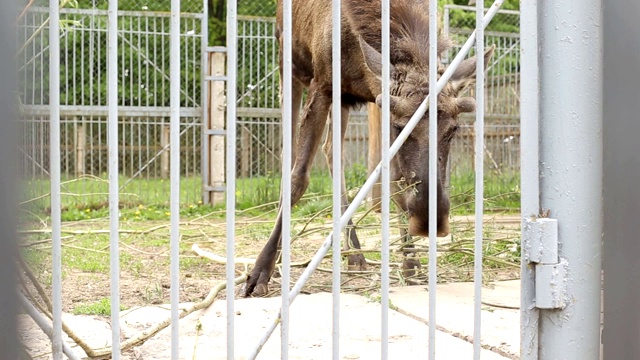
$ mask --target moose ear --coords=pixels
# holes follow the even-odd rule
[[[392,112],[396,109],[401,102],[400,97],[392,95],[390,95],[390,108]],[[382,108],[382,94],[378,94],[376,98],[376,103],[378,107]]]
[[[405,118],[412,115],[415,111],[415,109],[412,109],[407,106],[407,102],[402,99],[400,96],[390,95],[390,111],[398,118]],[[382,94],[379,94],[376,98],[376,103],[378,107],[382,108]]]
[[[465,113],[470,112],[474,112],[476,108],[476,102],[474,98],[470,97],[464,97],[456,99],[456,104],[458,108],[459,111]]]
[[[382,69],[382,57],[380,53],[366,42],[360,35],[359,38],[359,43],[366,65],[371,72],[379,79],[381,79]],[[394,69],[393,65],[390,65],[390,72],[392,75],[395,69]]]
[[[477,56],[474,56],[461,62],[459,66],[454,73],[451,78],[450,82],[457,94],[459,93],[468,87],[472,83],[476,80],[476,70]],[[486,70],[488,66],[490,60],[495,50],[495,44],[485,51],[484,56],[484,70]]]

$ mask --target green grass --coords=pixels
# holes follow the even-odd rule
[[[99,208],[108,202],[109,183],[105,173],[101,177],[85,176],[79,178],[63,176],[61,182],[62,204],[63,208],[82,206],[86,207]],[[118,180],[120,189],[120,203],[129,206],[135,206],[141,204],[169,204],[170,198],[170,184],[169,179],[151,178],[141,178],[131,179],[121,175]],[[45,197],[44,201],[31,201],[30,203],[47,205],[46,196],[50,190],[51,183],[48,179],[34,179],[22,182],[22,198],[27,201],[40,197]],[[181,204],[186,204],[194,202],[195,190],[201,189],[201,177],[181,177],[180,182],[180,194]]]
[[[87,304],[81,304],[77,306],[72,310],[75,315],[92,315],[111,316],[111,305],[110,298],[104,298],[96,302]],[[120,311],[126,310],[126,306],[120,305]]]
[[[170,185],[167,179],[137,179],[131,180],[125,177],[119,177],[120,186],[129,182],[120,192],[120,221],[170,220]],[[62,221],[73,221],[108,218],[109,214],[108,201],[108,181],[102,178],[84,177],[77,179],[63,179],[61,202],[62,202]],[[236,209],[252,216],[270,214],[275,217],[280,191],[281,178],[278,174],[253,178],[238,178],[236,185]],[[499,176],[488,172],[484,182],[485,212],[518,212],[520,204],[520,177],[518,173],[504,173]],[[311,175],[310,184],[304,196],[293,208],[293,216],[309,216],[324,211],[329,214],[332,202],[332,180],[327,172],[316,172]],[[219,217],[223,216],[224,202],[216,206],[204,205],[200,197],[201,179],[197,177],[183,177],[180,182],[180,214],[184,217],[196,217],[220,211]],[[47,221],[50,213],[49,180],[34,180],[23,183],[23,198],[28,200],[22,205],[27,217]],[[450,193],[452,214],[465,214],[474,212],[475,185],[475,175],[471,172],[467,174],[451,176]],[[347,189],[356,189],[363,185],[367,177],[367,169],[360,164],[346,169],[345,175]]]
[[[520,208],[520,173],[504,173],[499,176],[494,176],[486,177],[483,183],[484,187],[484,208],[485,212],[518,212]],[[450,196],[452,213],[457,215],[474,213],[475,207],[475,173],[469,173],[464,175],[452,175],[449,192]]]

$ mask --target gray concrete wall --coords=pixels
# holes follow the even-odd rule
[[[640,3],[636,0],[606,0],[604,4],[604,193],[604,328],[602,338],[604,346],[604,359],[640,359],[640,270],[640,42]]]

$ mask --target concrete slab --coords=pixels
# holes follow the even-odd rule
[[[320,293],[311,295],[299,295],[291,308],[289,359],[331,359],[332,303],[331,294]],[[361,296],[345,294],[341,297],[341,353],[343,359],[370,359],[379,358],[380,346],[380,304]],[[181,321],[180,358],[191,359],[226,359],[226,302],[217,300],[208,310],[193,314]],[[235,337],[236,359],[242,359],[256,343],[277,313],[280,306],[280,298],[261,298],[257,299],[237,299],[235,305],[236,313],[234,320],[236,328]],[[394,311],[389,311],[389,359],[425,358],[427,352],[428,327],[423,323]],[[445,333],[438,333],[436,348],[447,350],[438,352],[437,359],[452,360],[472,358],[472,344]],[[154,359],[168,358],[170,341],[168,328],[141,347],[138,352],[143,356],[152,355]],[[261,351],[257,359],[280,359],[280,334],[278,328]],[[506,358],[485,349],[481,358],[489,360]],[[199,322],[201,331],[197,330]]]
[[[481,333],[481,343],[483,347],[488,348],[509,358],[517,359],[519,355],[520,338],[519,333],[519,298],[520,280],[493,283],[482,288]],[[449,333],[473,342],[474,316],[474,283],[450,283],[436,286],[437,305],[437,313],[436,322],[438,327]],[[426,323],[429,317],[429,299],[428,286],[409,286],[407,287],[395,287],[390,290],[390,299],[393,305],[397,307],[400,312]]]
[[[289,359],[331,359],[332,303],[331,293],[320,293],[311,295],[299,295],[291,307]],[[381,305],[362,296],[343,294],[341,298],[341,359],[375,359],[380,357],[380,319]],[[180,321],[180,359],[226,359],[226,301],[217,301],[208,309],[194,313]],[[235,359],[244,359],[249,350],[255,345],[280,308],[280,298],[236,299],[234,320],[235,324]],[[395,311],[389,311],[389,359],[406,359],[425,358],[427,353],[428,326],[415,319]],[[163,320],[169,316],[169,306],[157,306],[132,309],[122,313],[122,340]],[[74,330],[94,346],[103,346],[110,343],[110,332],[107,320],[96,317],[82,316],[76,317],[65,313],[65,321],[70,321]],[[473,354],[472,344],[447,333],[438,331],[436,343],[437,359],[448,360],[471,359]],[[121,359],[170,359],[170,329],[167,328],[141,346],[126,354]],[[263,348],[257,359],[280,359],[280,333],[278,328]],[[482,360],[503,360],[507,358],[488,350],[483,350]],[[28,334],[45,336],[39,330],[32,327],[22,331]],[[78,354],[83,357],[82,351],[76,347]],[[47,340],[44,350],[45,354],[49,345]]]

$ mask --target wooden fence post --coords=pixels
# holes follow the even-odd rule
[[[208,135],[210,147],[207,151],[209,151],[209,182],[208,186],[217,187],[223,187],[225,184],[225,140],[224,136],[218,135]],[[208,128],[211,130],[222,130],[225,128],[226,106],[225,81],[209,81],[209,121]],[[214,76],[221,76],[225,74],[225,53],[214,52],[210,54],[209,64],[210,66],[209,73]],[[209,203],[215,205],[225,201],[225,196],[223,192],[215,191],[209,192]],[[234,98],[229,101],[234,101]]]
[[[81,176],[85,174],[86,154],[86,129],[84,123],[77,124],[76,133],[76,162],[75,171],[77,177]]]
[[[169,177],[169,173],[170,155],[171,148],[169,147],[166,151],[162,152],[161,157],[161,178],[165,179]],[[170,144],[170,125],[163,125],[161,132],[161,148],[163,149]]]
[[[374,103],[368,103],[368,126],[369,132],[368,155],[368,175],[371,174],[381,160],[381,112],[379,107]],[[369,196],[370,204],[376,212],[381,212],[381,207],[380,203],[381,197],[381,185],[378,181],[374,186]]]
[[[251,143],[251,134],[248,128],[242,125],[240,134],[241,142],[241,164],[240,162],[241,168],[241,176],[246,178],[250,176],[250,165]]]

